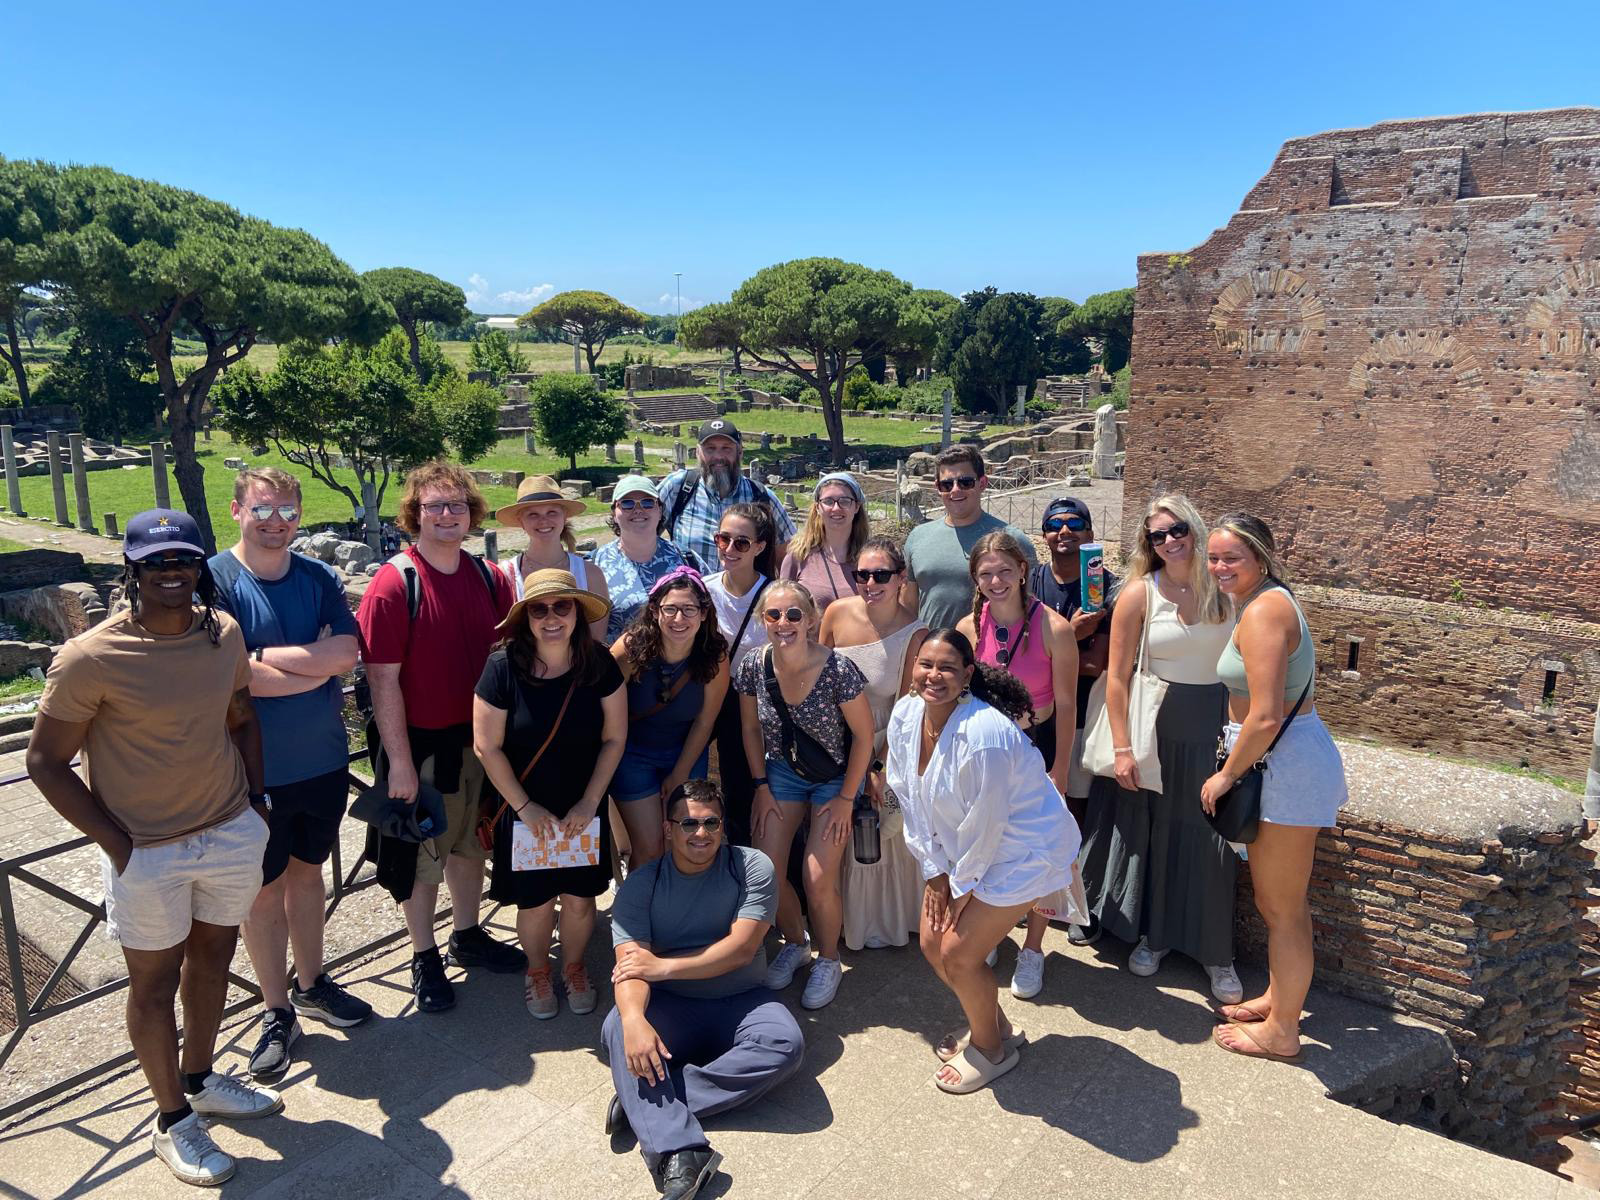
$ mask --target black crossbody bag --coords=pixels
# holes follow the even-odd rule
[[[1256,839],[1260,823],[1262,790],[1268,758],[1299,711],[1310,691],[1312,681],[1308,681],[1300,696],[1281,724],[1276,736],[1263,754],[1217,802],[1214,813],[1206,814],[1206,818],[1214,830],[1226,841],[1247,845]],[[1224,737],[1219,737],[1216,763],[1219,771],[1225,766],[1229,753],[1224,747]],[[1227,701],[1225,697],[1223,718],[1227,724]]]
[[[781,732],[781,755],[786,764],[802,778],[812,783],[827,783],[844,773],[845,765],[837,762],[823,745],[795,723],[788,706],[782,697],[772,661],[772,651],[769,645],[763,649],[763,676],[766,689],[780,720]],[[844,750],[847,760],[853,735],[846,728]]]

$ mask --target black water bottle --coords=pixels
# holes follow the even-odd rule
[[[853,814],[853,850],[855,859],[858,863],[866,865],[877,863],[881,859],[880,826],[879,813],[864,795],[856,801]]]

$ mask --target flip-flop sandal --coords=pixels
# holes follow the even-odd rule
[[[1219,1006],[1214,1014],[1217,1024],[1250,1024],[1262,1022],[1267,1019],[1267,1015],[1242,1004],[1227,1004]],[[1243,1013],[1248,1015],[1242,1018],[1229,1013]]]
[[[1260,1059],[1291,1064],[1297,1064],[1303,1061],[1303,1051],[1298,1051],[1291,1055],[1284,1055],[1270,1051],[1263,1047],[1250,1036],[1245,1025],[1235,1024],[1226,1024],[1215,1026],[1212,1037],[1213,1042],[1226,1051],[1243,1057]],[[1224,1029],[1233,1028],[1253,1049],[1244,1049],[1229,1045],[1220,1036]]]
[[[936,1086],[946,1093],[960,1095],[973,1093],[989,1085],[1020,1063],[1020,1052],[1014,1048],[1009,1051],[1004,1059],[998,1063],[991,1062],[982,1052],[975,1049],[969,1044],[963,1050],[960,1056],[952,1060],[939,1070],[953,1067],[958,1073],[958,1080],[949,1084],[935,1075]]]
[[[946,1035],[936,1046],[934,1050],[935,1056],[942,1062],[948,1063],[966,1049],[970,1041],[970,1031],[959,1036],[954,1034]],[[1008,1052],[1026,1044],[1027,1038],[1025,1032],[1014,1028],[1013,1034],[1004,1039],[1002,1043],[1004,1049]]]

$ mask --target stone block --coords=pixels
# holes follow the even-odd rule
[[[48,670],[54,655],[54,649],[47,644],[16,640],[0,640],[0,680],[7,680],[23,674],[35,666],[42,671]]]
[[[323,532],[313,535],[308,541],[305,552],[309,555],[331,565],[334,564],[337,550],[343,540],[337,534],[330,532]]]
[[[558,481],[564,492],[570,492],[580,499],[594,495],[595,488],[592,482],[586,479],[563,479]]]
[[[372,548],[364,542],[348,541],[340,541],[334,551],[334,563],[348,572],[357,571],[374,561],[376,555]]]

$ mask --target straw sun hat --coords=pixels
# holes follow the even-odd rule
[[[609,614],[611,606],[608,600],[579,587],[571,573],[560,568],[541,568],[530,573],[525,577],[523,599],[514,604],[495,631],[502,634],[516,627],[527,604],[534,601],[549,601],[566,597],[574,599],[582,610],[585,622],[590,623],[603,619]]]
[[[519,485],[515,502],[496,511],[496,520],[502,525],[515,528],[520,526],[521,513],[528,508],[543,505],[555,505],[560,507],[569,518],[584,514],[585,506],[582,501],[566,498],[555,478],[545,475],[525,477]]]

